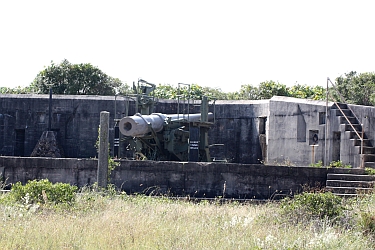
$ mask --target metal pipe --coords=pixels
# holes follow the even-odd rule
[[[327,166],[328,166],[327,153],[328,147],[327,149],[327,144],[328,128],[328,93],[329,79],[327,76],[326,93],[326,112],[325,117],[326,115],[325,134],[325,140],[324,161],[324,165]]]
[[[364,162],[363,147],[363,143],[364,133],[364,129],[363,124],[361,124],[362,128],[362,133],[361,148],[361,168],[364,168]]]
[[[121,133],[126,136],[137,137],[141,137],[150,132],[152,128],[155,132],[160,132],[163,128],[165,120],[171,119],[171,121],[182,120],[179,118],[179,114],[168,114],[154,113],[150,115],[142,115],[138,113],[135,115],[122,118],[119,123],[119,128]],[[201,114],[190,114],[188,122],[197,122],[201,120]],[[208,115],[208,119],[212,120],[214,115],[210,112]]]

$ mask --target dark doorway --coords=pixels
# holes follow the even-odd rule
[[[340,146],[341,136],[341,132],[333,132],[333,142],[332,157],[332,161],[339,161],[340,159]]]
[[[25,141],[25,129],[16,129],[15,132],[15,141],[14,156],[26,156],[24,155]]]

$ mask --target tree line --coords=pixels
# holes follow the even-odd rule
[[[98,68],[88,63],[84,64],[71,64],[68,60],[64,59],[61,63],[57,64],[53,63],[38,73],[30,85],[26,87],[18,87],[12,88],[4,87],[0,87],[0,93],[5,94],[24,94],[31,93],[48,94],[51,87],[54,94],[79,95],[126,95],[132,93],[132,86],[122,82],[120,79],[109,76]],[[243,85],[238,91],[230,92],[224,92],[219,88],[206,87],[195,84],[190,85],[190,87],[176,87],[169,84],[160,84],[152,93],[156,98],[167,99],[188,98],[198,100],[207,95],[208,99],[225,100],[254,100],[269,99],[275,96],[283,96],[319,100],[326,100],[326,88],[321,86],[311,86],[300,84],[296,84],[290,87],[275,81],[270,80],[262,82],[257,86],[249,84]],[[352,71],[336,78],[334,82],[335,86],[329,86],[329,100],[371,106],[375,105],[375,73],[359,73]]]

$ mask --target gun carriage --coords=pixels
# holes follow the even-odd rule
[[[149,85],[142,88],[134,88],[134,90],[143,89],[140,93],[136,93],[135,99],[138,110],[139,106],[142,113],[137,113],[132,116],[127,116],[120,119],[118,124],[119,130],[123,136],[122,142],[125,142],[128,150],[132,151],[134,159],[163,160],[188,161],[203,161],[207,162],[211,161],[209,150],[210,146],[208,143],[208,131],[214,124],[214,114],[208,111],[208,101],[207,97],[203,97],[201,104],[200,113],[192,114],[168,114],[156,113],[146,114],[152,109],[155,102],[153,97],[148,96],[156,86],[141,79],[141,83],[145,83]]]

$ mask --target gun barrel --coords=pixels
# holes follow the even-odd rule
[[[126,136],[137,137],[141,137],[150,132],[151,132],[151,127],[155,132],[159,132],[163,129],[164,121],[170,117],[172,121],[176,120],[184,119],[190,122],[196,122],[200,121],[201,114],[191,114],[187,115],[177,114],[168,114],[154,113],[150,115],[142,115],[138,113],[133,116],[128,116],[121,119],[119,123],[119,129],[122,134]],[[209,120],[213,119],[213,113],[208,113]]]

